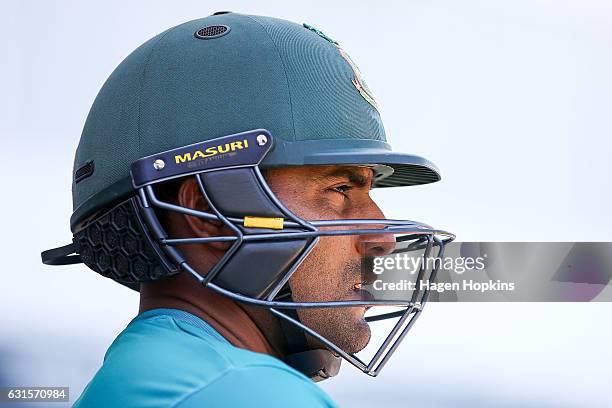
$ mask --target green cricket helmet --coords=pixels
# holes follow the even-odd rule
[[[441,179],[435,166],[422,157],[392,151],[386,140],[376,101],[355,63],[337,42],[311,26],[268,17],[222,12],[173,27],[142,44],[115,69],[96,97],[85,124],[74,161],[72,233],[74,243],[42,253],[45,264],[84,263],[93,270],[137,291],[141,282],[164,279],[185,270],[202,284],[237,301],[267,307],[285,326],[313,336],[326,345],[331,352],[307,350],[304,343],[297,345],[286,361],[316,379],[326,378],[338,371],[339,355],[366,373],[376,376],[418,315],[427,297],[426,291],[407,301],[365,301],[293,302],[288,279],[322,236],[391,233],[403,233],[413,246],[441,255],[445,244],[453,235],[416,222],[403,220],[304,220],[289,211],[275,196],[266,183],[260,170],[264,168],[311,165],[355,165],[371,167],[375,174],[374,187],[404,186],[431,183]],[[372,322],[387,317],[400,317],[393,331],[400,339],[386,342],[368,365],[301,323],[294,310],[301,308],[382,305],[401,306],[401,311],[370,318]],[[158,209],[221,221],[233,231],[232,236],[205,238],[169,238],[157,217]],[[212,211],[202,212],[165,202],[156,195],[156,188],[165,181],[194,176]],[[215,241],[233,243],[215,267],[206,272],[196,270],[181,256],[180,245]],[[422,279],[435,277],[436,270],[422,271]]]

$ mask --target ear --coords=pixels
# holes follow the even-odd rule
[[[180,206],[200,211],[211,213],[210,206],[201,193],[196,176],[187,178],[180,186],[177,199]],[[194,236],[199,237],[209,237],[233,235],[231,229],[224,225],[222,221],[213,221],[189,215],[183,214],[186,223]],[[205,245],[218,250],[226,250],[231,246],[231,242],[212,242]]]

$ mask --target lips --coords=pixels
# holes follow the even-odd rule
[[[367,301],[371,301],[375,300],[375,297],[368,291],[362,288],[362,287],[364,283],[361,282],[354,285],[352,290],[351,297],[355,300]]]

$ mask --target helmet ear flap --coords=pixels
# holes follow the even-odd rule
[[[286,216],[285,212],[272,201],[261,185],[263,181],[258,178],[252,168],[237,168],[220,171],[206,172],[199,175],[209,200],[214,207],[226,217],[233,217],[254,216],[259,217],[282,218]]]
[[[263,244],[255,242],[244,242],[240,248],[211,282],[225,289],[255,298],[261,299],[272,292],[276,285],[293,265],[298,256],[307,248],[313,239],[301,239],[270,241]]]
[[[101,216],[90,222],[87,226],[76,233],[74,239],[77,251],[83,262],[91,269],[105,277],[110,278],[137,291],[139,282],[159,280],[178,274],[180,270],[175,263],[170,261],[166,255],[151,236],[143,218],[148,218],[155,215],[146,212],[153,210],[139,205],[137,197],[132,197],[116,206]],[[156,223],[147,223],[152,226]]]
[[[268,239],[257,242],[247,240],[241,243],[238,249],[226,262],[211,281],[224,289],[261,299],[274,291],[277,285],[305,252],[310,250],[316,237],[298,238]],[[253,167],[248,167],[202,173],[198,175],[202,183],[203,192],[212,207],[225,217],[235,217],[242,218],[259,217],[280,220],[280,228],[287,232],[301,232],[307,230],[295,228],[283,229],[282,219],[294,216],[271,196],[271,192],[265,189],[261,174],[257,174]],[[275,233],[273,229],[248,227],[244,221],[243,225],[237,224],[239,231],[247,237],[252,234]]]

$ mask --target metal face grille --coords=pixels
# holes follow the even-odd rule
[[[230,30],[229,26],[223,25],[210,25],[212,26],[207,26],[200,29],[195,33],[195,37],[201,39],[211,39],[220,37],[228,33]]]

